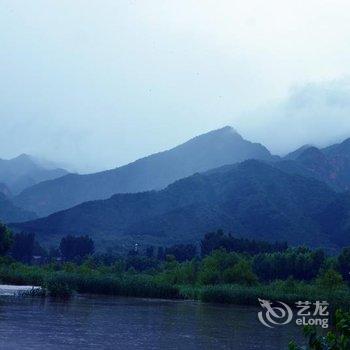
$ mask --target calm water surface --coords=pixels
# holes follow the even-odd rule
[[[86,349],[163,349],[227,349],[242,350],[259,349],[284,350],[291,339],[301,340],[301,329],[291,325],[270,330],[261,325],[257,319],[257,309],[253,307],[245,307],[198,303],[190,301],[177,301],[91,296],[78,296],[66,302],[49,299],[2,296],[0,300],[0,349],[6,350],[19,349],[29,350]]]

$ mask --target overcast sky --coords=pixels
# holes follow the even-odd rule
[[[92,171],[121,165],[145,155],[170,148],[198,134],[227,125],[232,125],[246,138],[263,143],[276,153],[283,153],[304,143],[325,144],[350,136],[350,2],[343,0],[264,1],[258,0],[223,1],[187,0],[145,0],[135,1],[109,0],[83,1],[73,0],[0,0],[0,158],[7,158],[26,153],[69,164],[81,171]]]

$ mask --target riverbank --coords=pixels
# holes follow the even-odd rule
[[[209,302],[242,305],[258,305],[258,299],[277,300],[292,303],[302,300],[327,300],[334,308],[341,308],[348,311],[350,307],[350,288],[345,284],[335,289],[320,288],[319,284],[296,281],[289,279],[285,281],[276,281],[269,283],[257,283],[253,285],[231,284],[224,284],[210,285],[167,283],[162,282],[157,274],[150,274],[130,272],[112,272],[105,267],[95,268],[89,268],[83,266],[68,265],[55,272],[55,267],[50,265],[38,267],[15,263],[8,265],[4,264],[0,265],[0,279],[1,283],[12,285],[31,285],[40,286],[46,290],[45,294],[57,297],[68,297],[73,293],[122,296],[129,297],[172,299],[188,299]]]

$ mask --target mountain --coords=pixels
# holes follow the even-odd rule
[[[4,183],[0,183],[0,193],[4,194],[7,197],[11,197],[12,195],[11,191],[10,190]]]
[[[322,213],[319,217],[319,221],[323,228],[324,232],[328,235],[332,235],[333,240],[335,244],[341,247],[347,246],[349,245],[350,229],[350,196],[347,192],[339,195],[338,199],[336,201],[332,201]]]
[[[34,213],[26,211],[15,206],[13,204],[9,198],[5,196],[1,191],[0,193],[0,222],[17,222],[35,219],[37,217]]]
[[[53,179],[68,174],[66,170],[58,168],[47,168],[43,166],[34,158],[25,154],[23,154],[15,158],[7,160],[0,159],[0,183],[4,183],[10,190],[13,194],[17,194],[26,188],[42,181]]]
[[[227,164],[231,164],[253,158],[264,160],[272,160],[273,158],[268,150],[262,145],[245,140],[230,127],[225,127],[194,138],[185,143],[167,151],[161,152],[138,160],[132,163],[111,170],[85,175],[70,174],[54,180],[46,181],[26,189],[15,198],[15,203],[19,206],[35,212],[40,216],[44,216],[60,210],[65,209],[89,200],[105,199],[116,193],[131,193],[152,190],[158,190],[177,180],[191,175],[197,172],[201,172]]]
[[[320,149],[310,146],[304,147],[286,156],[279,166],[282,170],[288,170],[295,173],[301,174],[305,176],[311,176],[325,182],[334,189],[338,191],[346,191],[350,190],[350,138],[341,143],[330,146],[326,148]],[[295,163],[293,164],[290,162],[291,158]]]
[[[196,174],[178,181],[159,191],[153,191],[131,194],[117,194],[106,200],[91,201],[37,220],[14,225],[14,229],[35,232],[42,241],[58,240],[65,234],[89,234],[95,239],[98,245],[102,242],[117,242],[122,245],[127,242],[168,244],[172,243],[198,241],[206,232],[220,228],[241,237],[272,241],[287,241],[291,244],[305,244],[311,246],[337,247],[338,241],[334,240],[331,232],[323,231],[320,220],[329,205],[337,200],[339,195],[325,184],[314,179],[286,173],[273,166],[260,161],[250,160],[242,163],[223,167],[200,174]],[[350,234],[344,235],[344,243],[350,243]]]
[[[286,160],[295,160],[307,149],[314,146],[310,145],[307,144],[302,146],[296,150],[288,154],[283,158]]]

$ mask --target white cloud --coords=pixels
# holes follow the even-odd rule
[[[245,136],[263,143],[271,150],[276,153],[285,153],[305,144],[313,144],[321,147],[340,140],[350,137],[350,79],[342,79],[328,82],[318,83],[310,83],[306,85],[292,88],[289,95],[285,100],[271,104],[241,116],[235,122],[241,126],[241,130]]]

